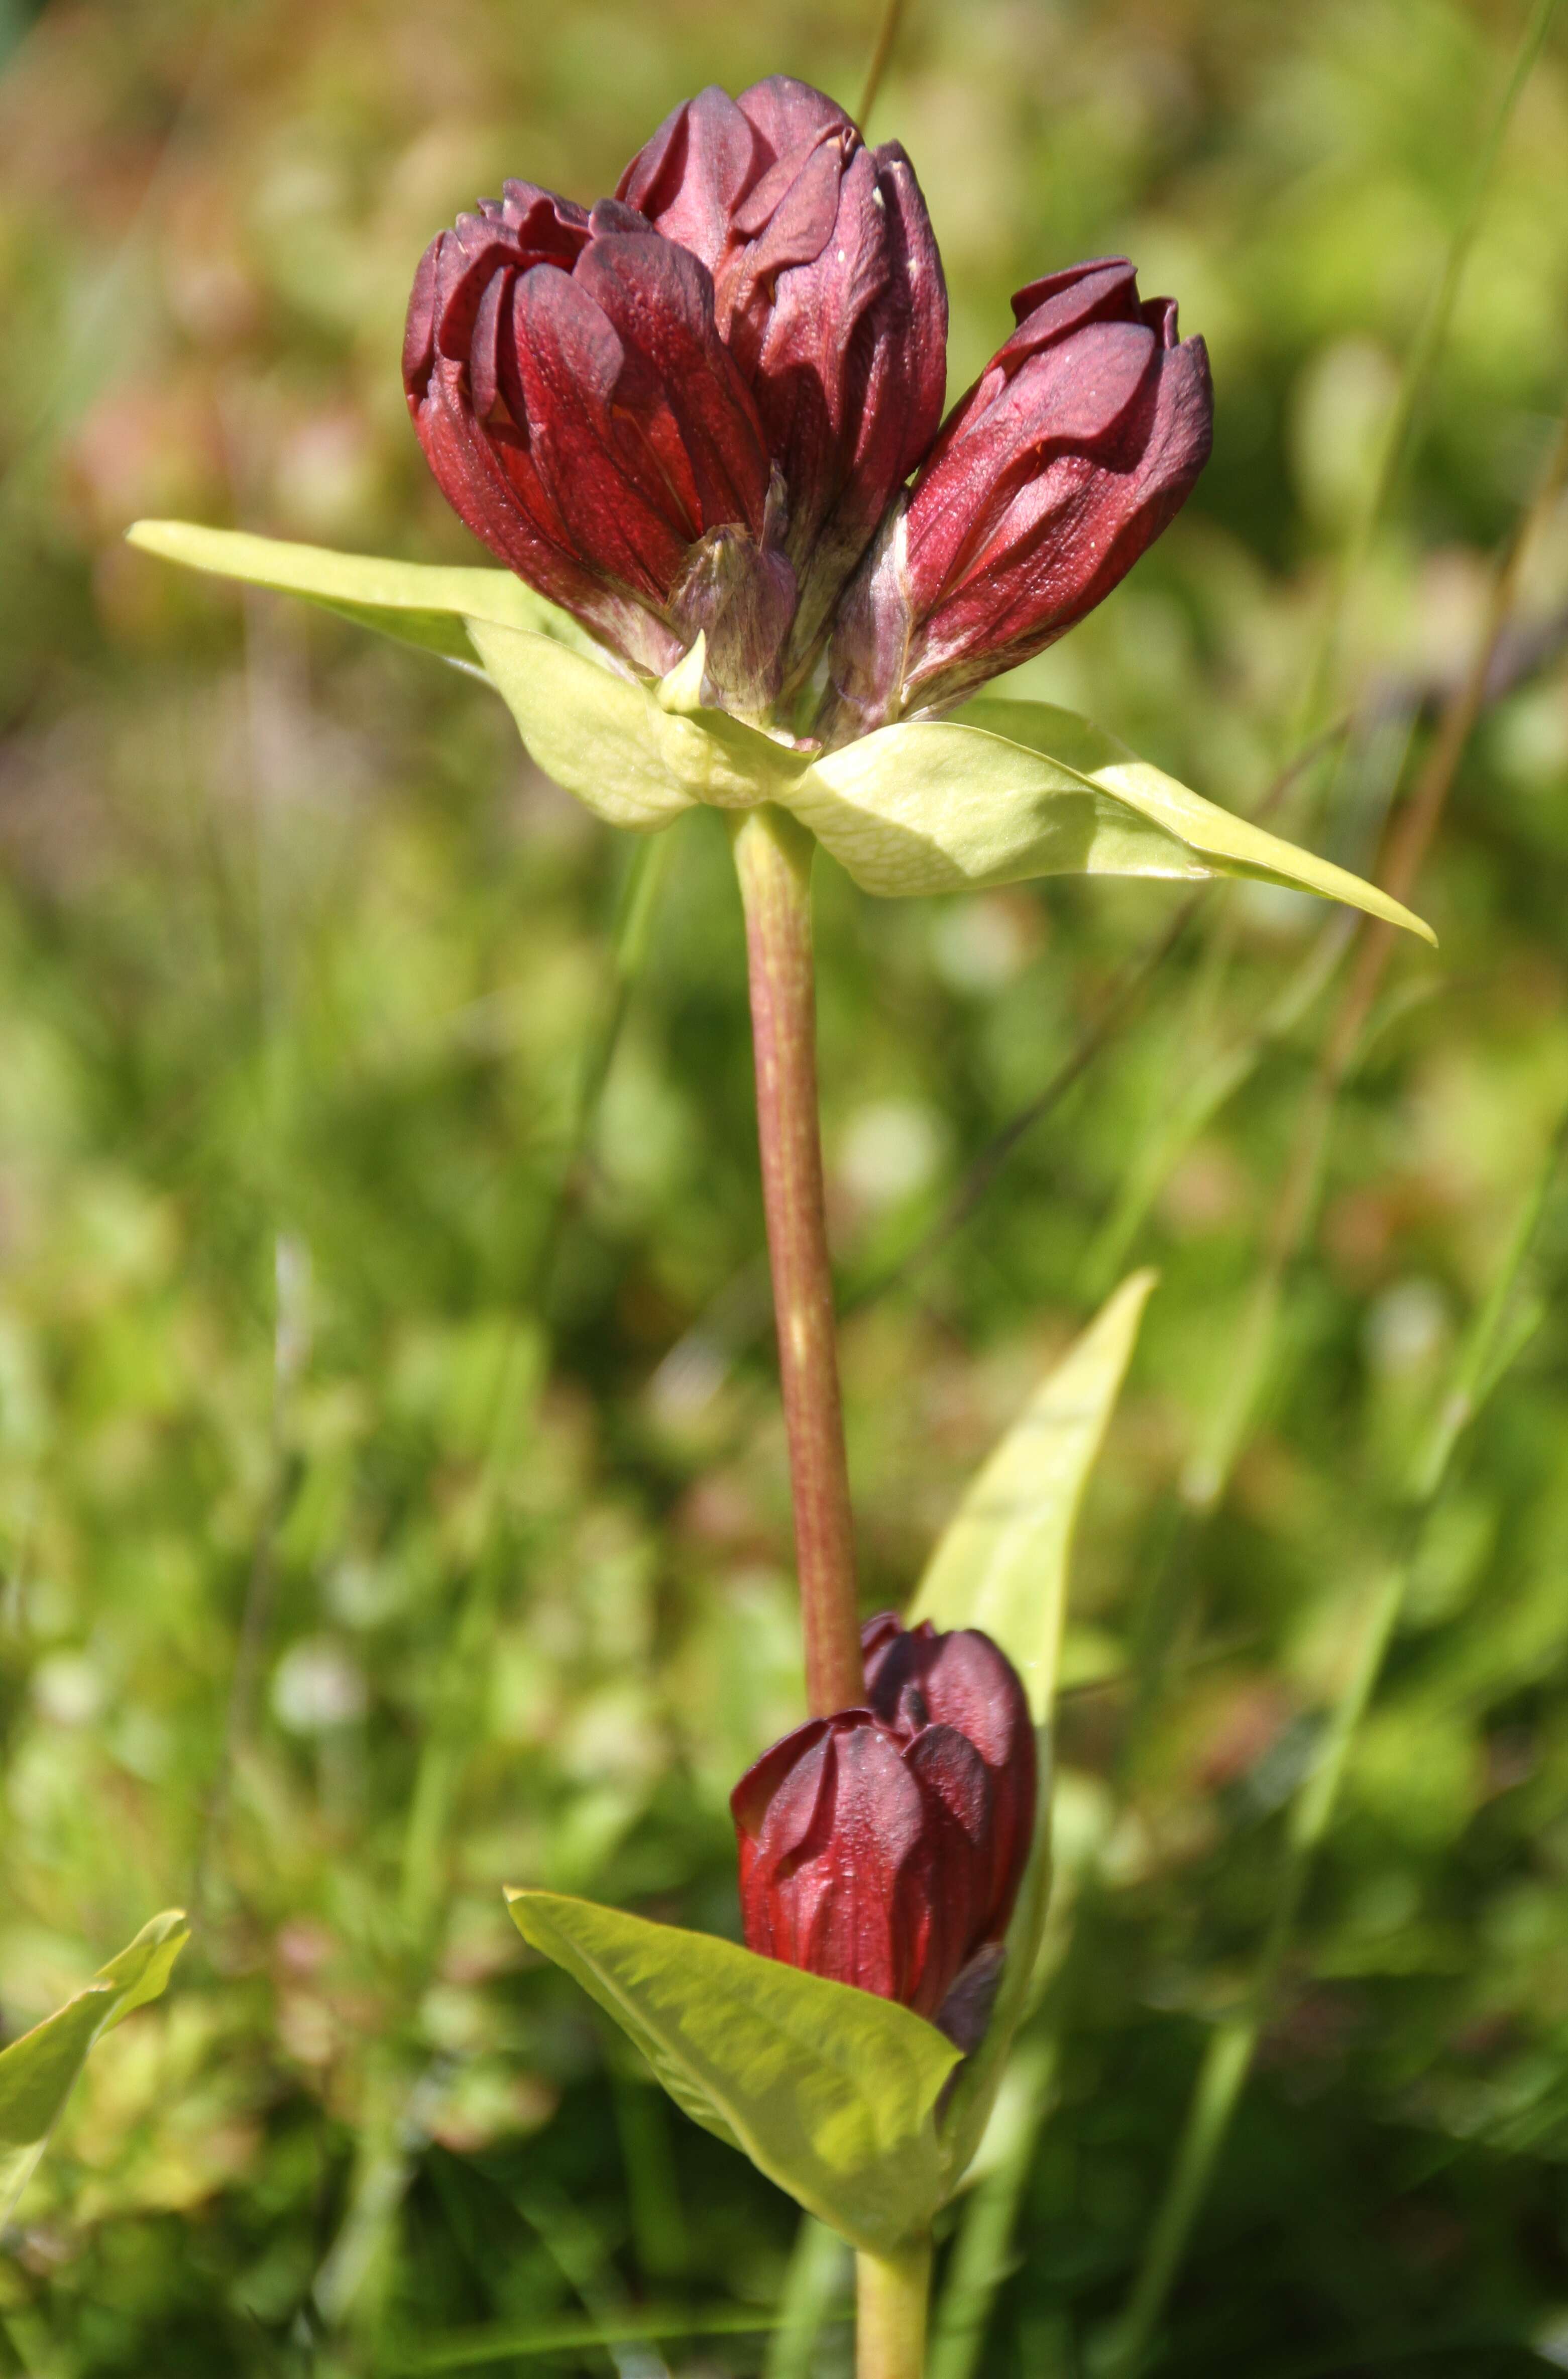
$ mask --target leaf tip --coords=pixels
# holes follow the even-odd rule
[[[525,1887],[503,1886],[503,1896],[508,1913],[519,1933],[531,1948],[537,1949],[540,1946],[530,1928],[531,1904],[543,1896],[536,1890]]]
[[[1381,922],[1410,933],[1434,948],[1439,948],[1438,937],[1432,927],[1420,916],[1378,886],[1358,885],[1359,897],[1352,903]],[[1331,897],[1343,897],[1336,885],[1327,888]]]
[[[1435,949],[1440,947],[1438,937],[1433,928],[1419,915],[1391,898],[1385,896],[1386,904],[1382,912],[1387,923],[1410,933]]]

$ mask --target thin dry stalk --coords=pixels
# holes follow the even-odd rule
[[[1200,1514],[1212,1509],[1226,1489],[1271,1359],[1285,1280],[1309,1237],[1337,1099],[1357,1057],[1395,943],[1393,928],[1368,920],[1302,1109],[1288,1162],[1265,1238],[1263,1261],[1244,1316],[1229,1383],[1208,1436],[1183,1479],[1184,1499]],[[1531,502],[1516,520],[1496,560],[1482,624],[1468,665],[1443,706],[1437,731],[1412,793],[1391,823],[1377,875],[1380,886],[1406,905],[1412,899],[1465,749],[1485,705],[1527,553],[1536,535],[1555,506],[1568,474],[1568,420],[1563,416]]]
[[[857,110],[856,120],[862,132],[866,129],[892,54],[905,13],[907,0],[887,0],[879,26],[876,41]]]
[[[1535,0],[1496,109],[1478,147],[1465,199],[1414,345],[1406,360],[1367,505],[1344,549],[1335,572],[1333,594],[1304,694],[1300,725],[1309,727],[1333,675],[1349,594],[1361,576],[1379,527],[1403,476],[1436,374],[1462,281],[1485,211],[1506,135],[1520,98],[1547,39],[1558,0]]]

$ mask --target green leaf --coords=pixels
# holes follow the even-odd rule
[[[653,1923],[584,1901],[522,1890],[507,1894],[513,1919],[529,1943],[568,1971],[625,2030],[680,2107],[696,2121],[747,2154],[759,2170],[856,2245],[883,2254],[928,2224],[942,2197],[942,2164],[933,2115],[959,2053],[934,2026],[895,2003],[754,1954],[729,1941]]]
[[[1144,1270],[1128,1278],[1047,1377],[976,1478],[935,1550],[917,1591],[909,1624],[929,1619],[943,1630],[973,1625],[992,1636],[1019,1672],[1037,1724],[1050,1718],[1067,1599],[1068,1556],[1078,1511],[1123,1380],[1155,1274]]]
[[[428,565],[352,554],[180,522],[147,520],[127,530],[127,540],[143,550],[189,568],[296,595],[408,643],[473,666],[475,656],[463,622],[471,618],[540,634],[590,654],[596,647],[573,619],[506,570]]]
[[[672,822],[694,800],[670,772],[657,743],[657,707],[644,687],[540,635],[475,618],[467,621],[470,640],[512,713],[532,757],[543,770],[611,825],[650,831]]]
[[[0,2053],[0,2224],[5,2223],[44,2153],[51,2133],[87,2057],[97,2039],[135,2009],[161,1994],[189,1932],[182,1911],[173,1910],[155,1917],[66,2004]]]
[[[1077,715],[1042,704],[980,698],[949,721],[889,726],[818,761],[789,804],[865,890],[886,896],[925,894],[1067,873],[1186,878],[1239,876],[1311,890],[1436,940],[1423,922],[1371,885],[1210,803]]]
[[[657,828],[695,803],[729,809],[754,807],[766,801],[788,801],[812,764],[810,755],[695,699],[705,657],[702,637],[674,671],[656,687],[636,682],[579,659],[549,640],[490,622],[469,621],[469,634],[538,766],[610,823],[635,827]]]
[[[970,702],[951,721],[897,724],[822,757],[702,703],[703,640],[657,687],[625,677],[576,622],[505,571],[433,566],[353,555],[176,522],[143,521],[127,532],[136,546],[182,564],[288,592],[470,667],[476,654],[509,707],[537,764],[610,824],[655,831],[694,803],[732,809],[778,801],[807,826],[864,890],[884,897],[921,895],[1069,873],[1197,879],[1235,875],[1314,891],[1435,940],[1423,922],[1372,886],[1207,802],[1076,714],[1038,703],[987,696]]]
[[[1024,1681],[1039,1737],[1040,1797],[1033,1854],[1008,1934],[1001,1986],[986,2037],[961,2071],[942,2124],[946,2191],[956,2188],[980,2144],[1017,2028],[1028,2010],[1050,1892],[1051,1716],[1067,1603],[1069,1553],[1078,1513],[1128,1366],[1155,1274],[1146,1270],[1128,1277],[1047,1377],[975,1479],[931,1557],[910,1614],[910,1625],[928,1619],[943,1629],[981,1627],[1003,1647]]]

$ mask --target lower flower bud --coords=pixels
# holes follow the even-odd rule
[[[743,1934],[752,1950],[891,1999],[937,2021],[959,1976],[1005,1935],[1031,1851],[1036,1795],[1036,1748],[1022,1685],[1002,1652],[978,1630],[939,1636],[928,1624],[911,1632],[886,1613],[864,1629],[868,1706],[812,1721],[774,1745],[742,1779],[730,1799],[738,1837]],[[986,2012],[979,1999],[954,2011],[967,2040]],[[994,1980],[997,1960],[989,1957],[977,1971]]]

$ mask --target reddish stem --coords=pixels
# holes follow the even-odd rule
[[[822,1716],[863,1701],[852,1528],[840,1397],[818,1122],[810,879],[815,840],[786,813],[768,804],[744,814],[733,831],[734,854],[745,912],[764,1193],[789,1449],[810,1709]]]

